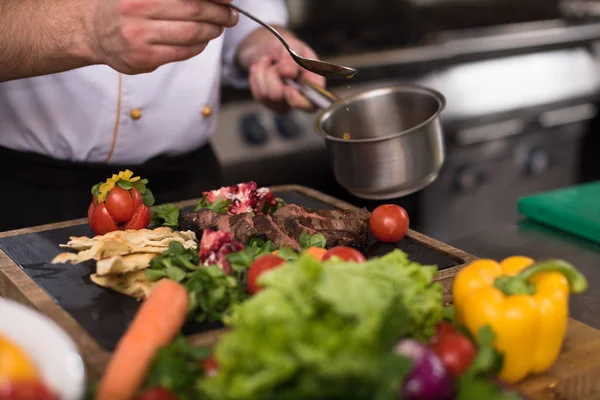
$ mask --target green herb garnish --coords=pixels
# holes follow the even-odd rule
[[[170,203],[166,203],[161,205],[155,206],[150,209],[152,218],[151,221],[151,227],[159,227],[161,226],[170,227],[176,230],[179,226],[179,221],[180,209],[176,206]]]
[[[202,209],[209,209],[218,214],[227,214],[228,208],[232,205],[232,201],[224,198],[225,197],[219,197],[212,203],[209,202],[206,195],[199,200],[195,209],[196,213]]]

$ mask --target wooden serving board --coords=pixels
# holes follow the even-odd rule
[[[89,276],[95,269],[95,263],[91,262],[78,265],[52,265],[49,260],[62,251],[57,245],[68,242],[69,236],[94,236],[83,219],[0,233],[0,296],[4,296],[28,305],[49,316],[71,336],[78,346],[85,360],[90,378],[94,379],[100,375],[114,347],[132,319],[139,306],[139,302],[129,297],[97,286],[90,281]],[[520,387],[532,399],[585,399],[600,398],[600,387],[593,378],[600,373],[600,358],[594,357],[594,352],[600,351],[600,332],[576,321],[571,320],[568,337],[559,362],[545,375],[531,378]],[[471,255],[411,230],[403,240],[394,246],[377,244],[372,237],[366,252],[369,257],[384,255],[396,246],[406,252],[412,260],[424,264],[436,264],[439,270],[436,280],[443,284],[445,302],[451,302],[451,286],[454,275],[465,265],[477,258]],[[270,189],[278,196],[293,204],[317,209],[354,208],[350,204],[301,186],[279,186]],[[199,345],[213,346],[224,331],[220,324],[189,325],[183,330],[191,341]],[[194,207],[196,199],[177,204],[183,207]]]

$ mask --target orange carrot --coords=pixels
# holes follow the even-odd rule
[[[327,250],[322,248],[316,247],[310,247],[305,250],[305,253],[310,255],[316,259],[316,260],[321,261]]]
[[[141,305],[133,321],[118,343],[113,355],[107,366],[96,396],[96,400],[129,400],[133,398],[145,379],[152,361],[158,349],[170,343],[179,332],[185,321],[189,301],[186,289],[174,280],[162,279],[153,289]]]

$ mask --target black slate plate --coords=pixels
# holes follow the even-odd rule
[[[95,261],[75,265],[65,264],[51,265],[50,261],[63,250],[59,248],[59,244],[67,242],[70,236],[94,236],[91,230],[86,224],[48,231],[14,236],[0,239],[0,248],[18,265],[88,332],[105,350],[112,351],[139,307],[139,302],[132,298],[100,287],[91,282],[89,275],[95,271]],[[408,238],[404,239],[396,245],[378,244],[370,237],[370,245],[366,251],[367,255],[371,257],[386,254],[396,246],[406,252],[411,259],[422,264],[437,265],[439,270],[458,265],[460,261],[446,254],[424,246]],[[333,207],[297,192],[280,192],[276,195],[291,203],[315,209],[332,209]],[[184,330],[186,334],[199,333],[220,327],[219,323],[186,326]]]

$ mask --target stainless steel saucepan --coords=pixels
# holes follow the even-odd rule
[[[445,150],[440,115],[445,106],[445,97],[436,91],[416,85],[403,84],[373,89],[355,94],[345,99],[340,99],[328,91],[303,80],[301,81],[287,81],[321,109],[316,118],[317,133],[325,139],[333,166],[334,175],[339,184],[359,198],[378,200],[392,199],[408,195],[424,188],[436,179],[445,159]]]

